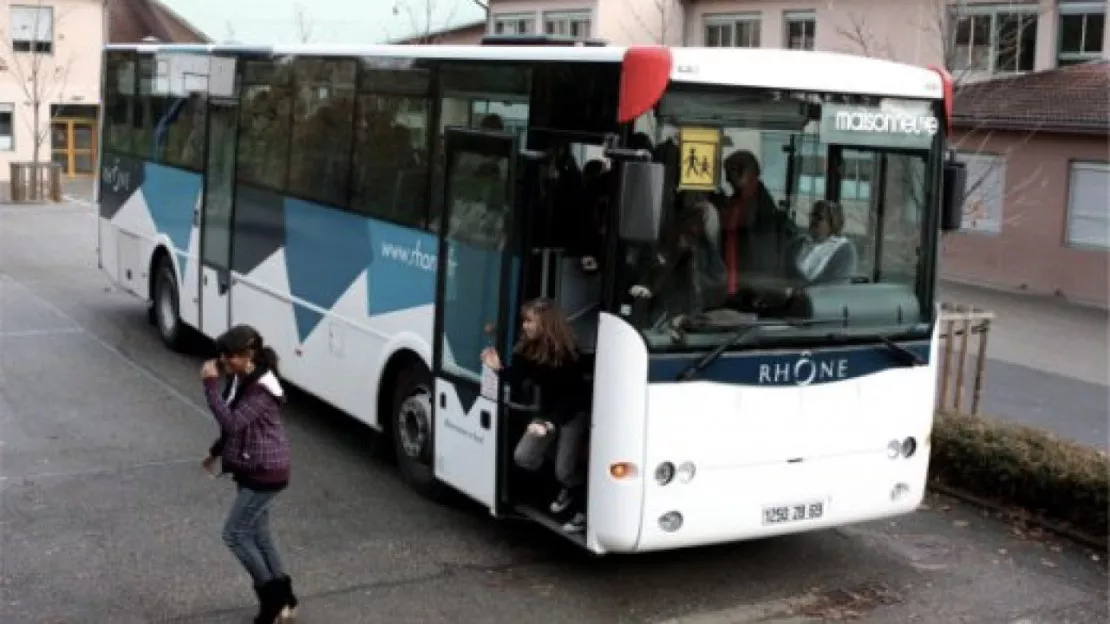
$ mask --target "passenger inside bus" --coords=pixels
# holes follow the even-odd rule
[[[749,283],[758,276],[786,276],[787,245],[801,233],[785,212],[778,209],[771,195],[761,179],[761,168],[755,156],[747,150],[738,150],[725,159],[724,166],[725,177],[732,189],[732,195],[717,194],[713,199],[720,213],[721,233],[719,244],[726,269],[726,290],[729,306],[739,309],[751,309],[756,303],[752,286],[758,291],[758,284]]]
[[[650,266],[639,283],[631,287],[629,294],[638,299],[651,299],[648,314],[651,319],[680,319],[685,316],[718,308],[725,300],[725,268],[713,235],[719,228],[717,212],[705,193],[686,191],[679,194],[679,207],[663,234]]]
[[[849,283],[856,274],[857,256],[854,244],[842,234],[845,219],[842,207],[836,202],[825,200],[819,200],[814,203],[809,216],[809,234],[798,239],[794,246],[794,262],[792,267],[797,278],[807,284],[826,283]]]
[[[539,298],[530,300],[522,306],[520,335],[514,347],[511,364],[505,366],[495,348],[489,347],[482,351],[481,358],[484,365],[497,372],[507,383],[516,402],[537,407],[536,413],[513,414],[513,416],[531,416],[514,451],[514,463],[528,472],[538,472],[554,447],[554,476],[561,488],[547,510],[554,516],[571,515],[562,527],[565,532],[576,533],[584,531],[585,521],[587,445],[590,419],[579,349],[565,314],[552,299]]]

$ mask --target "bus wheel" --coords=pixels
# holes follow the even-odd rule
[[[164,344],[172,350],[179,351],[183,349],[186,338],[186,333],[179,314],[179,291],[173,268],[168,259],[162,258],[156,267],[153,308],[153,313],[160,338]]]
[[[443,484],[436,479],[433,468],[434,448],[431,375],[421,366],[407,369],[399,375],[395,390],[391,428],[397,464],[405,481],[419,493],[431,499],[440,499],[445,491]]]

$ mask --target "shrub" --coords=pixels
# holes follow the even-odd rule
[[[937,482],[1000,505],[1020,507],[1045,519],[1062,524],[1104,542],[1108,533],[1108,509],[1110,505],[1110,458],[1100,450],[1063,440],[1038,429],[996,421],[987,418],[948,413],[938,413],[933,429],[930,477]]]

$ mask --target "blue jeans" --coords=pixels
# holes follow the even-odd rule
[[[282,563],[270,531],[270,507],[279,492],[275,491],[256,491],[239,485],[238,492],[226,521],[222,535],[223,541],[238,559],[251,577],[255,585],[260,586],[272,580],[282,578],[284,574]]]

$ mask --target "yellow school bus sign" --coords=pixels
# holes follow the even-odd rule
[[[680,163],[679,190],[713,191],[717,189],[720,166],[718,160],[720,151],[721,135],[720,130],[715,128],[704,128],[689,127],[681,129],[679,138],[681,158]]]

